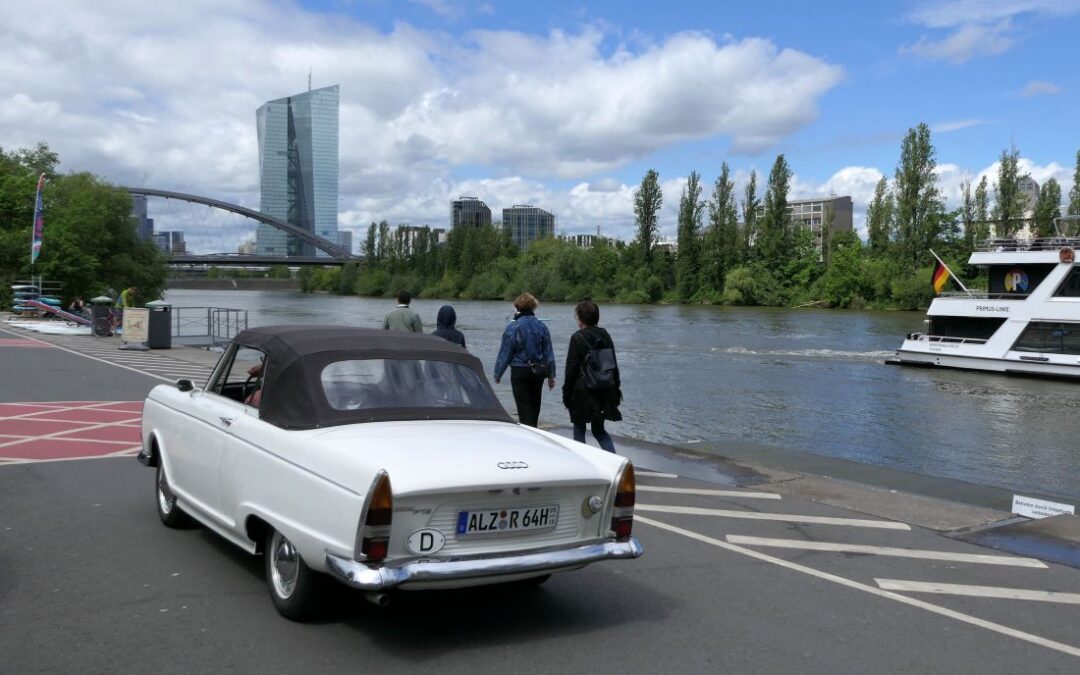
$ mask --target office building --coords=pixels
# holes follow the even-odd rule
[[[482,201],[475,197],[461,197],[451,201],[450,212],[450,225],[451,229],[464,225],[473,227],[490,226],[492,221],[491,216],[491,209]]]
[[[257,250],[256,247],[256,243],[254,239],[248,239],[239,245],[237,251],[238,255],[255,255]]]
[[[152,238],[157,247],[169,256],[179,256],[186,255],[186,245],[183,231],[164,231],[155,233]]]
[[[132,195],[132,211],[131,215],[135,222],[137,236],[142,241],[152,240],[154,235],[153,226],[153,219],[148,218],[147,197],[144,195]]]
[[[353,232],[349,230],[339,230],[337,234],[337,242],[338,246],[345,250],[349,255],[353,255]]]
[[[338,243],[339,105],[339,87],[335,85],[267,102],[256,111],[260,176],[260,211],[288,222],[334,243]],[[279,256],[292,255],[326,255],[312,245],[269,225],[259,224],[255,244],[259,255]]]
[[[1040,187],[1038,183],[1028,175],[1023,175],[1018,182],[1020,200],[1025,218],[1031,218],[1039,197]]]
[[[831,197],[788,201],[787,212],[792,223],[808,229],[813,233],[815,245],[820,253],[822,245],[822,230],[831,209],[833,217],[831,230],[833,234],[840,232],[849,232],[853,230],[853,204],[850,196]]]
[[[513,243],[524,250],[529,243],[540,239],[553,237],[555,230],[555,215],[531,205],[516,205],[502,210],[502,226],[504,231],[508,232]]]

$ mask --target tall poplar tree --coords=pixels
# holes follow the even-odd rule
[[[747,183],[744,188],[742,207],[743,223],[743,257],[749,257],[751,247],[758,235],[758,210],[761,204],[761,200],[757,195],[757,175],[756,170],[752,170]]]
[[[792,247],[790,220],[787,210],[787,200],[792,172],[782,153],[776,158],[768,180],[764,202],[765,207],[760,230],[763,258],[769,268],[776,269],[788,262]]]
[[[737,208],[734,182],[731,178],[728,164],[723,162],[710,199],[708,203],[709,223],[706,239],[706,252],[703,262],[703,280],[710,287],[718,292],[723,290],[724,274],[739,263],[741,244],[739,240]]]
[[[876,185],[874,195],[868,206],[866,219],[867,225],[868,242],[872,253],[879,255],[883,254],[888,248],[894,207],[892,193],[889,189],[887,177],[883,176]]]
[[[377,226],[374,220],[369,226],[363,248],[364,256],[366,260],[366,264],[370,265],[375,261],[376,257]]]
[[[634,194],[634,209],[637,227],[637,239],[641,246],[643,256],[646,263],[651,264],[653,257],[653,250],[658,239],[658,214],[663,202],[662,190],[659,185],[658,175],[655,170],[649,169],[643,178],[639,188]]]
[[[989,218],[990,216],[988,198],[988,185],[986,176],[984,174],[981,178],[975,190],[974,199],[975,242],[980,242],[990,237],[990,227]]]
[[[975,207],[971,189],[971,181],[965,178],[962,184],[962,201],[960,211],[964,244],[966,249],[970,251],[973,246],[975,235]]]
[[[896,235],[901,261],[913,271],[926,261],[930,245],[936,237],[943,207],[937,185],[936,164],[936,152],[932,144],[929,127],[923,122],[916,127],[909,129],[902,143],[900,160],[895,172],[896,206]]]
[[[999,162],[998,180],[995,189],[995,203],[993,217],[997,227],[997,236],[1010,237],[1019,229],[1023,217],[1024,205],[1024,199],[1020,192],[1019,151],[1014,145],[1010,150],[1002,150]]]
[[[1053,221],[1061,216],[1061,187],[1054,178],[1049,178],[1040,189],[1039,196],[1034,208],[1033,223],[1036,236],[1043,237],[1051,236],[1055,233]]]
[[[681,196],[678,219],[678,248],[676,262],[676,291],[679,298],[684,301],[690,299],[697,293],[700,276],[700,236],[702,214],[705,205],[701,198],[700,174],[696,171],[691,171]]]
[[[1070,215],[1080,215],[1080,150],[1076,155],[1076,164],[1073,179],[1073,185],[1069,193],[1070,199],[1067,213]]]

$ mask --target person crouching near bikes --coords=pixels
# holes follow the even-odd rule
[[[606,330],[598,326],[599,318],[599,308],[593,301],[583,301],[576,306],[575,315],[579,329],[570,339],[567,355],[562,392],[563,402],[569,413],[573,427],[573,437],[577,441],[585,444],[587,423],[591,425],[592,433],[601,448],[610,452],[615,452],[613,440],[604,427],[605,421],[622,421],[622,416],[618,408],[622,399],[621,380],[612,339]]]
[[[122,291],[119,295],[115,303],[114,310],[114,326],[120,328],[123,324],[123,313],[125,309],[134,307],[138,291],[138,287],[132,286]]]
[[[514,319],[506,328],[503,334],[499,353],[495,364],[494,381],[498,385],[507,367],[511,369],[511,385],[520,424],[537,427],[540,409],[543,385],[546,379],[549,390],[554,388],[556,372],[554,353],[550,333],[546,325],[536,318],[535,311],[539,304],[535,297],[528,293],[523,293],[514,300],[515,313]]]

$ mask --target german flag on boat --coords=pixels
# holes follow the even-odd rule
[[[939,260],[932,276],[932,282],[935,294],[940,294],[947,284],[951,276],[951,275],[944,263]]]

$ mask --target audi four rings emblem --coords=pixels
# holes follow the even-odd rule
[[[497,463],[498,468],[503,469],[523,469],[528,468],[528,464],[523,461],[505,461]]]

